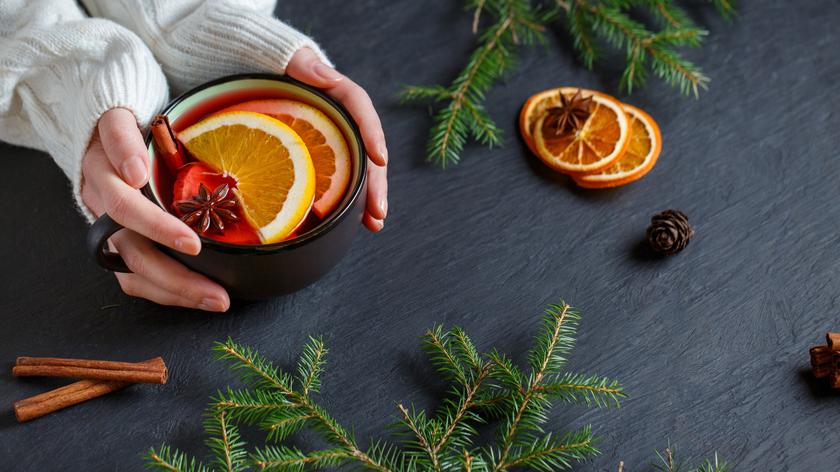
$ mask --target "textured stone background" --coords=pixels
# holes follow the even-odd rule
[[[210,393],[234,378],[211,359],[211,343],[229,336],[253,346],[288,367],[308,334],[324,334],[331,350],[322,401],[365,442],[391,421],[396,400],[433,408],[442,389],[418,349],[418,337],[435,322],[463,325],[483,349],[495,345],[522,361],[544,305],[565,298],[585,314],[570,367],[620,378],[631,396],[618,411],[556,407],[551,424],[556,430],[591,423],[602,438],[603,455],[579,470],[610,471],[622,459],[632,471],[646,470],[654,450],[672,440],[689,456],[701,457],[717,450],[741,470],[836,470],[840,459],[836,430],[840,417],[840,396],[818,387],[807,375],[807,350],[828,328],[838,328],[840,193],[838,61],[840,6],[834,1],[743,1],[738,20],[728,26],[700,1],[691,14],[711,31],[706,47],[690,54],[714,80],[700,100],[682,98],[657,80],[627,100],[648,110],[661,123],[665,148],[658,167],[641,182],[613,191],[583,192],[530,157],[515,132],[515,120],[520,104],[535,91],[563,84],[615,91],[618,64],[609,62],[589,73],[575,61],[564,33],[552,34],[548,49],[523,51],[520,69],[492,91],[487,107],[506,132],[506,146],[492,151],[470,146],[461,165],[442,171],[423,163],[423,151],[430,120],[424,107],[400,108],[394,96],[403,83],[439,83],[451,80],[471,49],[470,18],[456,1],[321,0],[316,2],[282,1],[277,14],[316,36],[339,67],[368,89],[380,111],[390,146],[390,216],[383,234],[360,236],[348,257],[322,282],[293,296],[262,303],[237,304],[228,315],[213,315],[157,306],[122,295],[112,276],[96,268],[83,252],[85,226],[73,209],[64,177],[45,154],[0,144],[7,179],[1,187],[0,296],[0,459],[15,470],[140,470],[142,451],[164,441],[191,452],[205,454],[200,416]],[[62,383],[36,379],[12,379],[8,368],[17,355],[47,355],[137,360],[163,354],[172,370],[167,386],[138,386],[24,425],[14,423],[11,402]],[[688,213],[698,235],[683,254],[666,260],[651,260],[639,246],[650,214],[671,206]]]

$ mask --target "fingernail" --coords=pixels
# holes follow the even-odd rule
[[[388,205],[387,200],[386,198],[382,198],[378,201],[377,205],[382,215],[383,219],[387,216],[387,209]]]
[[[380,142],[377,147],[377,154],[378,152],[380,158],[383,162],[387,164],[388,160],[388,153],[386,145],[384,142]]]
[[[313,68],[314,73],[321,78],[326,81],[333,82],[337,82],[341,80],[342,76],[336,70],[332,68],[327,65],[320,62],[316,62]]]
[[[182,236],[175,240],[175,249],[183,253],[190,255],[196,255],[200,252],[201,244],[197,237],[186,236]]]
[[[148,176],[146,165],[140,157],[133,156],[126,159],[122,165],[121,169],[123,177],[128,184],[136,187],[145,184]]]
[[[198,306],[198,308],[205,311],[224,312],[226,308],[224,303],[220,300],[212,298],[204,298]]]

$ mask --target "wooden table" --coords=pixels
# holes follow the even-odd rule
[[[604,454],[579,470],[610,471],[623,459],[630,471],[640,471],[670,439],[689,457],[701,458],[717,451],[741,470],[837,470],[840,457],[835,430],[840,418],[840,396],[819,386],[808,374],[807,350],[830,328],[840,329],[840,154],[840,95],[835,90],[840,71],[840,5],[832,1],[744,1],[733,24],[720,20],[709,7],[696,6],[692,15],[711,31],[704,49],[689,52],[713,80],[699,100],[684,97],[654,78],[647,88],[624,99],[649,111],[663,127],[664,150],[658,166],[643,181],[613,191],[583,191],[530,156],[516,133],[515,120],[520,106],[531,93],[558,85],[576,85],[616,92],[619,64],[608,60],[590,73],[575,60],[565,32],[551,33],[549,48],[522,50],[520,69],[490,93],[486,107],[506,132],[506,146],[491,151],[470,144],[460,165],[441,170],[425,163],[423,150],[430,120],[425,107],[400,107],[396,95],[402,83],[448,83],[471,52],[470,16],[457,1],[282,1],[277,13],[315,36],[339,67],[369,90],[381,114],[390,147],[390,216],[381,235],[362,234],[345,260],[320,283],[291,296],[261,303],[238,303],[224,316],[158,306],[123,295],[112,276],[97,268],[84,253],[85,224],[74,210],[66,179],[46,154],[0,145],[7,177],[2,187],[0,258],[0,361],[0,459],[15,470],[141,470],[143,451],[162,442],[204,456],[201,414],[212,392],[233,382],[235,376],[211,360],[211,343],[229,337],[254,346],[283,366],[291,366],[308,334],[323,334],[331,351],[321,399],[342,423],[354,426],[363,444],[392,421],[397,401],[435,408],[444,389],[419,350],[419,336],[435,323],[463,326],[483,349],[494,345],[522,362],[544,305],[564,298],[585,314],[570,369],[620,378],[630,396],[617,411],[558,406],[552,415],[552,429],[563,430],[592,422]],[[170,366],[171,380],[166,386],[137,386],[26,424],[15,424],[11,402],[63,383],[55,380],[11,378],[9,367],[18,354],[140,360],[162,354]],[[665,260],[648,257],[641,242],[651,214],[673,206],[688,213],[697,235],[683,254]]]

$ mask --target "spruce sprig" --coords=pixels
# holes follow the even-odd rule
[[[531,0],[467,0],[467,6],[475,11],[474,29],[476,29],[480,15],[485,12],[492,17],[492,23],[480,34],[478,46],[470,56],[465,67],[448,87],[434,86],[408,86],[402,93],[403,101],[431,100],[438,102],[449,102],[434,117],[427,148],[428,158],[444,167],[451,163],[457,163],[467,139],[471,137],[486,146],[493,147],[502,144],[501,130],[488,115],[483,104],[486,94],[494,83],[514,66],[514,49],[521,44],[527,45],[544,42],[544,25],[549,17],[548,12],[531,7]]]
[[[663,451],[656,451],[658,462],[653,464],[654,470],[660,472],[683,472],[685,468],[684,462],[677,459],[676,448],[669,444]],[[731,467],[724,461],[719,460],[718,454],[715,451],[713,460],[707,459],[697,467],[686,471],[689,472],[729,472]]]
[[[672,0],[555,0],[556,8],[543,9],[530,0],[466,0],[466,7],[473,11],[473,32],[478,34],[478,43],[465,65],[449,86],[406,86],[401,93],[403,102],[432,101],[443,105],[434,115],[427,145],[427,159],[444,167],[458,163],[465,144],[470,138],[491,148],[502,144],[502,132],[485,110],[484,101],[492,86],[514,67],[517,46],[545,43],[545,27],[562,15],[572,43],[585,67],[592,69],[606,44],[624,53],[625,65],[619,81],[620,89],[628,93],[643,86],[651,73],[684,94],[699,97],[700,89],[706,89],[710,80],[699,67],[682,55],[681,48],[698,48],[709,32],[696,26],[685,11]],[[735,15],[734,0],[709,0],[723,17],[730,19]],[[657,20],[659,28],[649,27],[633,15],[641,10]],[[479,34],[482,16],[491,18]]]
[[[295,375],[284,372],[251,348],[237,344],[230,339],[213,347],[218,357],[241,375],[246,387],[218,392],[212,399],[205,424],[212,461],[207,465],[165,445],[148,452],[147,463],[150,468],[169,471],[241,471],[246,470],[301,471],[305,469],[334,468],[349,464],[383,472],[437,471],[444,472],[459,470],[487,472],[523,467],[544,471],[567,470],[574,464],[597,454],[596,439],[589,426],[570,432],[545,432],[552,400],[598,407],[617,406],[624,394],[618,382],[600,377],[565,372],[565,363],[572,349],[580,315],[566,303],[560,303],[547,309],[530,353],[527,372],[495,349],[481,355],[467,334],[458,327],[448,330],[436,325],[423,336],[423,346],[438,373],[450,383],[449,393],[434,414],[398,403],[396,420],[398,445],[376,439],[367,450],[312,397],[319,389],[327,350],[321,338],[310,338],[298,362]],[[304,427],[319,432],[330,447],[307,452],[281,443]],[[266,432],[269,443],[248,453],[238,431],[239,424],[259,427]],[[498,419],[498,439],[491,445],[475,444],[481,428]]]

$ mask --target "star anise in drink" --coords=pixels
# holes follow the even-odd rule
[[[213,228],[220,232],[224,231],[226,223],[237,221],[238,217],[234,211],[237,203],[233,196],[229,198],[230,188],[228,184],[220,185],[210,194],[204,184],[200,182],[198,194],[188,200],[182,200],[174,202],[174,206],[184,215],[180,219],[202,234]]]
[[[561,92],[559,94],[560,102],[558,106],[551,107],[547,109],[547,116],[544,122],[544,130],[548,131],[553,129],[554,136],[558,136],[575,133],[583,127],[591,113],[593,100],[591,95],[583,99],[581,88],[576,93],[569,98]]]

